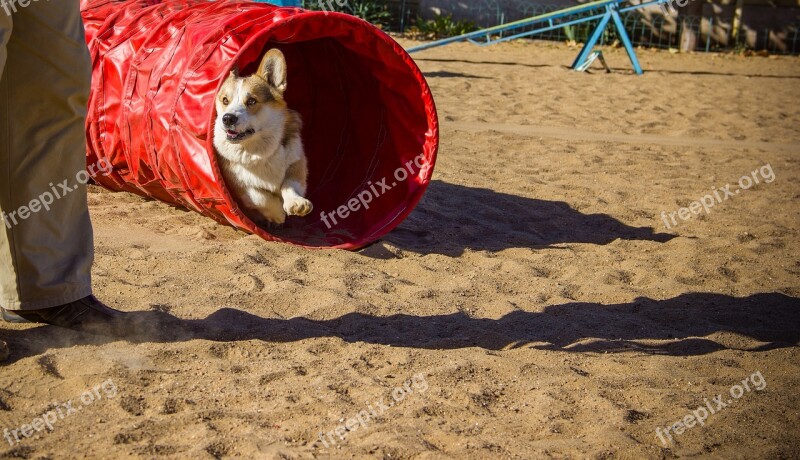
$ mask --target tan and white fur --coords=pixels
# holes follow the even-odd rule
[[[312,203],[305,198],[308,171],[307,162],[301,137],[301,119],[298,113],[288,108],[283,96],[287,86],[287,67],[283,53],[275,48],[266,53],[255,74],[247,77],[240,77],[237,70],[232,71],[223,84],[216,98],[217,115],[214,131],[214,143],[226,184],[248,216],[258,224],[284,224],[287,215],[304,216],[313,211]]]

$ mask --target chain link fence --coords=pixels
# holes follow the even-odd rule
[[[626,31],[635,46],[680,49],[682,37],[692,36],[690,49],[703,52],[753,48],[776,54],[800,54],[800,20],[780,31],[768,29],[758,30],[748,29],[742,32],[743,42],[733,43],[730,38],[730,23],[723,22],[713,16],[664,16],[658,7],[652,9],[638,10],[622,14]],[[539,4],[524,0],[480,0],[457,3],[458,7],[441,13],[453,15],[453,20],[466,19],[473,21],[480,27],[491,27],[555,11],[575,4],[567,1],[560,4]],[[370,2],[381,5],[391,14],[385,28],[392,32],[405,33],[415,26],[421,13],[419,0],[374,0]],[[596,24],[595,20],[585,23],[564,27],[535,35],[530,38],[545,40],[586,42]],[[608,27],[599,44],[612,45],[617,39],[614,27]],[[319,9],[319,0],[304,0],[304,6]],[[346,0],[353,3],[371,3],[361,0]],[[515,29],[514,34],[534,29]],[[553,22],[566,22],[565,18]]]

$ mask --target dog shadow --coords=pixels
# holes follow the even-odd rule
[[[413,213],[397,228],[382,239],[404,250],[425,254],[434,253],[455,257],[460,256],[466,249],[496,252],[510,248],[546,248],[563,243],[583,243],[606,245],[618,239],[631,240],[645,240],[663,243],[673,239],[675,235],[655,232],[653,228],[629,226],[606,214],[584,214],[571,208],[567,203],[521,197],[481,188],[475,188],[438,181],[432,181],[425,195]]]
[[[630,303],[606,305],[580,302],[549,306],[540,312],[513,311],[498,319],[473,318],[462,313],[427,316],[394,315],[383,317],[353,312],[331,320],[263,318],[237,309],[223,308],[204,319],[186,320],[158,311],[132,313],[130,343],[173,343],[199,339],[219,342],[262,341],[275,343],[292,342],[313,338],[334,337],[349,343],[362,342],[389,346],[438,350],[477,347],[489,350],[526,348],[578,353],[637,353],[682,356],[702,355],[726,349],[734,349],[755,352],[798,346],[800,339],[800,300],[780,293],[766,293],[740,298],[710,293],[687,293],[671,299],[661,300],[639,298]],[[101,344],[119,340],[99,337],[92,337],[46,326],[21,331],[0,330],[0,339],[7,340],[12,348],[11,362],[30,356],[40,355],[51,349],[83,344]],[[723,332],[747,337],[754,342],[753,346],[743,349],[711,336]]]

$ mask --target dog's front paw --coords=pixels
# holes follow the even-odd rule
[[[308,200],[302,197],[294,197],[290,199],[285,201],[283,205],[283,208],[288,215],[301,216],[305,216],[309,214],[313,209],[312,203]]]

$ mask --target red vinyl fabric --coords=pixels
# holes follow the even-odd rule
[[[264,238],[309,247],[356,249],[380,238],[399,224],[415,207],[429,183],[438,150],[439,130],[435,104],[425,78],[408,54],[389,36],[368,23],[345,14],[308,11],[253,2],[188,0],[82,0],[81,8],[93,62],[93,80],[87,120],[87,164],[96,164],[102,159],[114,166],[111,174],[93,176],[96,183],[112,190],[132,192],[189,209]],[[243,214],[222,179],[212,142],[216,95],[224,78],[236,64],[244,75],[254,71],[265,51],[278,47],[286,56],[288,68],[287,103],[302,114],[304,125],[302,134],[309,163],[308,194],[316,209],[307,217],[289,217],[282,227],[260,228]]]

